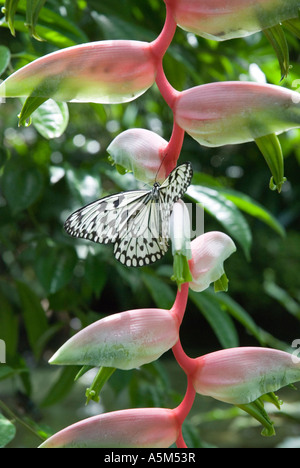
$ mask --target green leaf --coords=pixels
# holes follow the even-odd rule
[[[97,166],[94,171],[92,168],[88,174],[86,170],[80,168],[76,168],[72,167],[68,164],[65,165],[66,171],[66,180],[69,186],[71,192],[74,198],[78,200],[83,204],[88,204],[92,202],[100,196],[101,192],[101,182],[99,176],[98,170]]]
[[[51,99],[43,103],[32,115],[32,123],[35,128],[44,138],[49,139],[59,138],[65,131],[68,125],[69,121],[69,112],[67,103],[62,103],[56,102]]]
[[[235,301],[227,294],[220,293],[216,294],[209,289],[202,293],[218,301],[222,310],[225,310],[237,321],[252,335],[253,335],[262,346],[268,346],[290,352],[287,344],[275,338],[269,333],[265,331],[257,325],[252,318],[242,306],[241,306]]]
[[[48,330],[48,322],[43,308],[38,297],[27,285],[21,282],[17,282],[17,288],[21,304],[22,313],[29,343],[36,357],[39,358],[42,352],[43,336]]]
[[[242,324],[244,328],[256,338],[261,345],[263,342],[261,331],[259,327],[255,323],[250,315],[246,312],[244,308],[243,308],[227,294],[220,293],[217,295],[209,290],[204,292],[207,298],[212,297],[219,302],[219,305],[222,310],[225,310],[232,315],[233,318]]]
[[[46,1],[47,0],[27,0],[26,21],[26,25],[29,31],[31,36],[40,41],[42,41],[42,39],[38,35],[35,30],[38,19],[39,14],[44,5]]]
[[[85,262],[85,278],[87,282],[87,287],[95,294],[96,298],[99,298],[104,287],[107,281],[106,268],[103,262],[97,256],[93,255],[88,255]]]
[[[6,365],[1,365],[0,368],[0,381],[11,377],[15,375],[21,371],[16,371],[16,370]]]
[[[21,212],[29,207],[38,199],[43,187],[43,178],[41,173],[37,167],[23,164],[17,158],[13,158],[5,164],[4,171],[2,178],[2,187],[3,193],[14,214]]]
[[[226,312],[222,308],[216,299],[211,296],[208,296],[203,293],[196,293],[190,290],[189,296],[190,298],[201,312],[208,322],[219,340],[221,344],[224,348],[230,348],[239,346],[239,341],[237,332],[233,322]]]
[[[278,59],[281,71],[281,80],[287,77],[289,72],[290,67],[289,56],[289,49],[285,34],[280,24],[275,26],[264,30],[264,33],[274,49]]]
[[[5,0],[5,19],[8,24],[11,34],[15,36],[14,20],[16,11],[20,0]]]
[[[205,210],[212,216],[217,219],[228,232],[230,236],[236,239],[240,243],[248,260],[250,256],[250,249],[252,242],[252,235],[248,223],[240,211],[233,203],[218,192],[218,190],[202,186],[190,185],[186,195],[194,201],[202,204]]]
[[[11,422],[5,417],[1,414],[0,415],[0,448],[3,448],[11,442],[14,438],[16,434],[16,429],[13,423]]]
[[[271,190],[277,190],[280,194],[282,186],[286,179],[284,176],[284,159],[282,151],[280,142],[276,134],[271,134],[255,139],[256,143],[264,157],[269,167],[272,174],[272,178],[270,184]]]
[[[1,45],[0,48],[0,76],[5,72],[10,62],[11,56],[10,50],[6,47]]]
[[[43,7],[39,13],[39,24],[36,24],[35,30],[35,34],[41,39],[49,42],[60,48],[73,46],[82,43],[89,42],[89,40],[85,33],[77,26],[79,25],[73,23],[68,19],[57,13],[49,8]],[[19,16],[18,14],[14,15],[13,29],[22,32],[28,32],[28,28],[25,23],[24,17],[27,13],[27,0],[18,0],[17,11],[24,16]],[[9,25],[3,22],[0,22],[0,26],[5,27],[9,27]],[[0,0],[3,5],[5,0]],[[36,3],[39,0],[35,0]]]
[[[19,127],[24,126],[24,127],[28,127],[32,122],[31,116],[33,112],[37,109],[44,103],[48,100],[48,98],[36,97],[28,97],[24,103],[21,111],[19,115],[18,114],[19,122]]]
[[[247,195],[243,193],[238,191],[225,188],[216,188],[216,190],[228,200],[232,201],[239,209],[252,216],[260,220],[276,231],[279,235],[284,236],[285,234],[285,229],[276,219],[270,212],[257,202]]]
[[[171,287],[165,283],[159,278],[149,273],[143,272],[142,275],[142,279],[157,307],[164,309],[170,309],[174,302],[175,298],[174,293]]]
[[[282,22],[282,26],[283,26],[291,32],[298,38],[300,39],[300,20],[299,18],[296,18],[288,20]]]
[[[264,289],[269,296],[276,300],[292,315],[300,321],[300,304],[291,297],[288,292],[280,287],[270,278],[266,278],[264,284]]]
[[[62,369],[57,379],[51,387],[48,392],[41,404],[44,407],[53,405],[57,403],[69,395],[70,391],[74,384],[75,378],[80,368],[72,366],[67,367]]]
[[[50,242],[42,242],[37,246],[36,253],[35,264],[36,272],[40,282],[48,294],[54,294],[68,284],[73,274],[74,268],[77,262],[77,255],[74,249],[71,247],[63,245],[56,245]]]

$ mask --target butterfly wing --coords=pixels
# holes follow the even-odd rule
[[[173,205],[183,196],[190,184],[193,174],[192,165],[188,162],[177,167],[172,171],[164,182],[159,188],[161,200],[160,202],[170,206],[172,212]]]
[[[149,191],[141,190],[121,193],[106,197],[90,204],[74,212],[66,221],[64,225],[65,231],[71,236],[90,240],[97,243],[105,243],[103,244],[114,243],[128,228],[128,220],[132,219],[140,209],[144,206],[143,201],[145,197],[149,194]]]
[[[114,253],[117,260],[126,265],[134,267],[148,265],[155,262],[164,256],[168,249],[168,237],[163,235],[161,226],[162,222],[161,216],[163,215],[159,202],[154,202],[152,198],[147,201],[144,199],[144,206],[136,216],[132,218],[129,224],[129,228],[126,234],[118,239],[114,246]]]
[[[193,173],[192,168],[190,163],[185,163],[173,170],[166,180],[158,189],[158,198],[148,196],[143,200],[144,206],[136,216],[132,217],[128,231],[128,234],[116,241],[114,248],[115,257],[122,263],[128,266],[142,266],[151,264],[162,258],[168,250],[169,232],[169,220],[175,202],[182,197],[190,184]]]

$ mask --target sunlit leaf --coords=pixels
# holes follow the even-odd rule
[[[27,0],[26,21],[26,25],[29,30],[30,34],[36,39],[40,41],[41,39],[36,32],[36,26],[38,19],[39,14],[44,5],[46,1],[47,0]]]
[[[5,19],[8,24],[9,27],[12,34],[13,35],[15,35],[14,20],[15,14],[20,0],[5,0]]]
[[[0,415],[0,448],[3,448],[13,440],[16,434],[16,430],[15,425],[1,414]]]
[[[42,104],[32,115],[32,124],[36,129],[44,138],[49,139],[59,138],[65,131],[68,125],[69,121],[69,114],[68,105],[65,103],[59,103],[54,101],[50,99]]]
[[[281,72],[281,79],[287,77],[290,68],[289,55],[289,50],[287,41],[282,26],[278,24],[278,25],[268,29],[265,29],[264,32],[274,49],[279,61]]]

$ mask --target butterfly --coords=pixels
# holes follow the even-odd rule
[[[117,260],[128,267],[139,267],[151,264],[162,258],[168,250],[169,234],[169,223],[174,204],[182,197],[190,184],[193,174],[191,163],[187,162],[175,168],[161,185],[157,182],[154,183],[152,190],[134,190],[111,195],[91,203],[73,213],[65,222],[64,229],[71,236],[85,239],[102,244],[114,244],[114,255]]]

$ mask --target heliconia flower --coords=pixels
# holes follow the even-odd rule
[[[232,0],[224,2],[224,0],[164,0],[167,5],[171,8],[174,18],[178,25],[185,30],[206,38],[221,41],[250,35],[257,32],[271,27],[277,25],[283,21],[298,17],[299,4],[299,0]]]
[[[199,292],[208,288],[210,284],[220,279],[224,274],[224,268],[223,263],[230,255],[236,251],[236,246],[230,237],[223,233],[219,232],[209,232],[197,237],[191,242],[192,258],[189,262],[190,271],[194,280],[188,284],[193,291]]]
[[[180,431],[180,424],[176,416],[176,412],[170,409],[156,408],[140,408],[124,410],[103,414],[89,418],[68,427],[57,433],[41,444],[39,448],[168,448],[176,441]]]
[[[50,364],[63,365],[81,365],[117,368],[126,370],[136,368],[144,364],[154,361],[171,348],[178,342],[180,321],[177,315],[176,307],[170,310],[158,309],[143,309],[127,311],[109,316],[90,325],[73,336],[58,350],[50,360]]]
[[[224,145],[245,143],[272,134],[279,134],[293,128],[300,127],[300,113],[299,94],[294,91],[278,86],[253,82],[218,82],[195,87],[178,94],[174,104],[174,113],[177,124],[202,145],[210,147],[216,147]]]
[[[5,80],[0,87],[0,97],[31,97],[52,98],[58,101],[64,101],[106,103],[119,103],[131,101],[146,91],[155,82],[157,63],[158,59],[153,52],[151,44],[144,42],[123,40],[106,41],[84,44],[64,49],[50,54],[36,60],[17,71]]]
[[[164,151],[169,143],[157,134],[148,130],[136,128],[127,130],[116,137],[107,149],[113,162],[118,166],[120,166],[126,170],[132,171],[136,179],[152,185],[156,181],[162,183],[168,176],[165,166],[163,165]]]
[[[249,347],[240,348],[226,349],[202,356],[194,360],[195,368],[192,377],[194,387],[197,393],[204,395],[210,396],[218,400],[235,405],[244,405],[252,402],[266,394],[274,392],[287,385],[300,381],[300,359],[286,352],[267,348]]]

